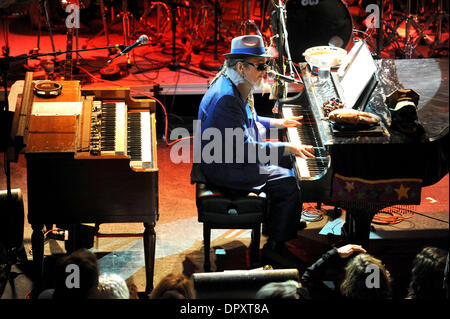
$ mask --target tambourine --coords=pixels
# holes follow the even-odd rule
[[[51,81],[42,81],[34,84],[34,94],[37,96],[45,98],[52,98],[56,97],[60,95],[62,90],[62,84]]]

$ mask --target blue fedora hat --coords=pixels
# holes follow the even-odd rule
[[[230,52],[223,55],[227,58],[250,57],[261,57],[272,58],[273,56],[267,53],[264,44],[262,37],[258,35],[244,35],[232,39]]]

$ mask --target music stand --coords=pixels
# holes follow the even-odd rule
[[[331,77],[338,93],[339,97],[346,107],[364,111],[372,93],[378,83],[376,74],[377,72],[377,68],[370,51],[364,41],[358,41],[351,50],[342,62],[338,72],[332,72]]]

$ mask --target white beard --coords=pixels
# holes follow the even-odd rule
[[[225,73],[236,86],[240,84],[249,84],[252,86],[252,90],[260,88],[262,89],[264,84],[264,80],[263,78],[259,81],[256,82],[252,81],[245,76],[243,76],[235,70],[231,68],[227,68],[225,72]]]
[[[231,80],[231,82],[237,86],[241,84],[246,84],[244,83],[248,82],[242,75],[235,70],[231,68],[227,68],[225,71],[225,75]]]

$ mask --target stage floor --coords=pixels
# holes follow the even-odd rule
[[[202,224],[197,221],[197,213],[195,203],[195,187],[189,183],[190,163],[173,164],[170,158],[170,148],[162,144],[158,148],[159,188],[159,209],[160,217],[155,227],[157,236],[154,282],[156,283],[163,277],[172,272],[183,272],[188,275],[203,271]],[[387,225],[373,224],[375,230],[372,232],[369,252],[383,260],[390,269],[396,281],[398,295],[402,296],[408,279],[412,258],[425,246],[437,246],[448,250],[449,228],[449,200],[448,196],[449,178],[448,173],[443,179],[434,185],[422,189],[421,205],[408,207],[414,213],[412,217],[397,224]],[[145,277],[142,238],[130,237],[99,237],[94,242],[93,252],[97,253],[101,272],[117,272],[129,281],[135,283],[141,293],[145,288]],[[345,212],[340,218],[334,219],[325,214],[321,220],[308,223],[307,228],[299,232],[298,239],[289,242],[290,250],[308,264],[313,263],[322,253],[331,248],[331,244],[340,244],[340,226],[345,218]],[[212,270],[249,269],[247,249],[251,234],[249,230],[212,230]],[[32,260],[31,241],[32,230],[27,220],[27,209],[26,160],[21,154],[18,163],[11,164],[12,176],[12,188],[20,188],[23,194],[25,210],[24,244],[29,260]],[[108,234],[141,233],[144,229],[142,223],[118,223],[116,224],[101,224],[99,233]],[[64,241],[48,240],[45,244],[45,253],[47,257],[65,253]],[[17,294],[19,298],[24,298],[31,288],[31,279],[22,276]],[[224,248],[226,255],[215,254],[215,248]],[[1,178],[0,189],[6,189],[5,181]],[[306,203],[303,209],[310,208],[316,204]],[[266,239],[263,235],[260,247],[265,243]],[[11,294],[5,293],[4,298],[12,298]]]
[[[222,54],[228,52],[228,46],[222,43],[218,51],[218,61],[214,59],[212,46],[200,51],[182,51],[176,59],[189,69],[171,70],[172,57],[168,35],[161,42],[154,41],[132,50],[128,64],[126,56],[115,59],[105,73],[120,70],[120,80],[101,79],[100,66],[113,57],[107,49],[79,53],[79,73],[73,78],[82,81],[83,85],[102,87],[106,86],[129,87],[133,89],[133,95],[142,96],[164,95],[162,101],[175,118],[181,114],[196,115],[199,101],[217,70],[205,70],[204,65],[213,62],[219,66],[223,62]],[[195,202],[195,187],[189,183],[190,164],[174,164],[170,159],[170,148],[160,139],[158,146],[159,189],[159,208],[160,218],[156,225],[157,240],[154,284],[170,272],[183,272],[187,274],[203,271],[202,225],[198,223]],[[423,246],[432,245],[448,249],[449,225],[449,174],[438,183],[423,189],[421,205],[410,208],[415,212],[414,217],[394,225],[376,225],[372,237],[370,252],[384,261],[397,281],[397,297],[404,296],[405,283],[408,279],[412,258]],[[142,239],[133,237],[114,238],[97,238],[92,249],[98,255],[101,271],[117,272],[137,285],[139,292],[145,289],[145,278]],[[328,216],[319,221],[309,223],[306,229],[300,232],[298,239],[289,243],[290,249],[307,263],[311,264],[340,238],[338,231],[343,216],[335,220]],[[246,249],[250,242],[250,232],[245,230],[213,230],[211,247],[224,248],[226,256],[213,254],[213,269],[217,270],[249,268]],[[26,54],[35,47],[39,47],[39,53],[53,52],[51,39],[48,32],[44,29],[38,43],[38,34],[26,18],[9,18],[8,38],[11,57]],[[38,60],[18,60],[10,64],[8,76],[8,90],[15,81],[24,80],[26,71],[33,71],[35,79],[46,79],[63,74],[44,71],[44,65],[51,71],[52,65],[47,57],[42,57]],[[32,261],[31,243],[31,227],[27,221],[27,203],[26,164],[24,156],[20,155],[18,163],[11,163],[12,187],[22,189],[25,207],[24,242],[28,258]],[[104,34],[83,29],[79,38],[79,48],[99,48],[107,45]],[[142,224],[101,224],[100,233],[134,233],[143,231]],[[60,254],[66,252],[62,241],[48,240],[45,245],[45,256]],[[33,285],[27,276],[18,276],[17,298],[24,298]],[[55,30],[53,37],[56,52],[66,50],[67,38],[65,33]],[[110,29],[110,44],[123,44],[120,22]],[[427,58],[427,48],[419,43],[416,54]],[[3,172],[0,176],[0,190],[7,189]],[[385,51],[382,58],[395,58],[394,52]],[[56,67],[65,60],[65,55],[57,55]],[[178,96],[190,96],[196,102],[190,103],[185,97],[174,99]],[[13,298],[11,291],[7,290],[2,298]],[[5,38],[0,36],[0,46],[5,45]],[[0,34],[4,34],[6,28],[2,24]],[[5,166],[1,155],[0,166]],[[224,35],[229,44],[230,36]],[[181,40],[177,45],[185,47]],[[260,246],[266,242],[264,236]],[[445,36],[448,40],[448,31]]]

